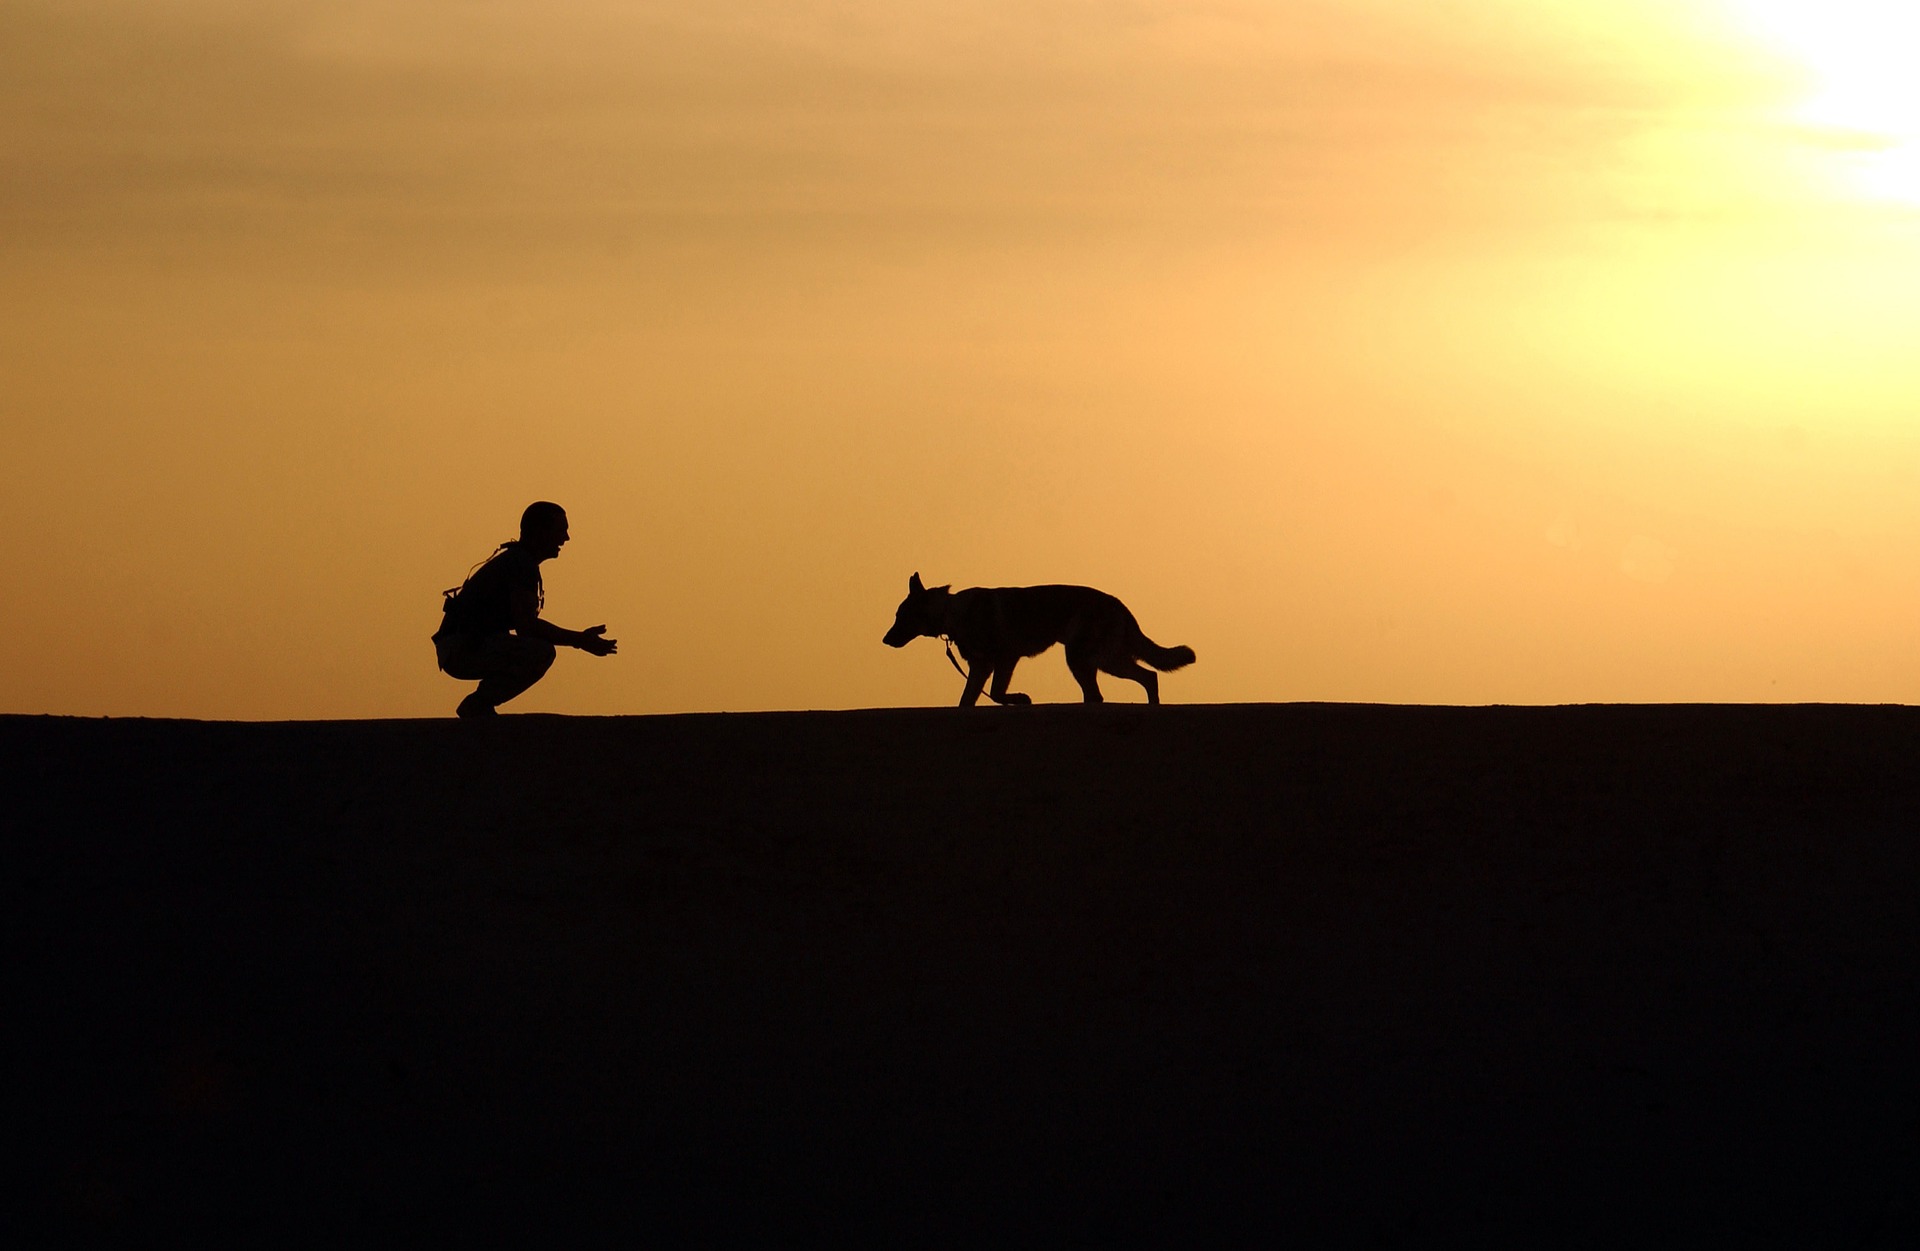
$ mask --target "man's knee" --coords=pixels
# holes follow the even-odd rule
[[[557,655],[557,648],[551,642],[541,639],[527,639],[524,651],[524,662],[529,672],[536,678],[544,675],[554,663]]]

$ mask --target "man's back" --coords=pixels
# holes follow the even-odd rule
[[[518,543],[506,545],[469,577],[456,595],[449,600],[440,632],[435,637],[450,634],[474,636],[507,633],[514,627],[513,598],[515,593],[531,590],[537,603],[541,587],[538,561]]]

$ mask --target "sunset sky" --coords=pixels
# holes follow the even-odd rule
[[[0,515],[15,542],[0,712],[259,718],[446,716],[465,689],[433,667],[439,598],[542,497],[570,510],[574,542],[546,568],[548,617],[569,628],[607,622],[618,657],[563,653],[550,678],[506,711],[620,713],[949,703],[961,684],[931,640],[896,653],[879,643],[911,573],[958,586],[1084,581],[1121,595],[1158,642],[1194,646],[1200,663],[1163,681],[1170,701],[1920,701],[1920,84],[1902,60],[1920,35],[1910,4],[1812,0],[834,0],[8,0],[0,12]],[[1058,654],[1025,663],[1014,684],[1042,701],[1078,698]]]

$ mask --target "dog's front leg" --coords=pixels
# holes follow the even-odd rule
[[[991,672],[991,666],[975,661],[971,665],[966,684],[959,702],[959,707],[970,707],[975,705]]]

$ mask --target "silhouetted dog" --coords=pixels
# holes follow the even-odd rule
[[[949,640],[967,662],[969,672],[959,706],[974,706],[983,688],[997,704],[1029,705],[1027,695],[1007,691],[1008,683],[1019,658],[1041,654],[1057,642],[1065,645],[1067,664],[1089,703],[1103,702],[1096,677],[1100,671],[1140,683],[1150,703],[1159,703],[1157,674],[1137,663],[1141,660],[1161,671],[1173,671],[1195,662],[1191,647],[1160,647],[1144,635],[1131,612],[1117,598],[1089,587],[1065,585],[951,590],[948,585],[927,589],[916,572],[883,642],[898,649],[921,635]]]

